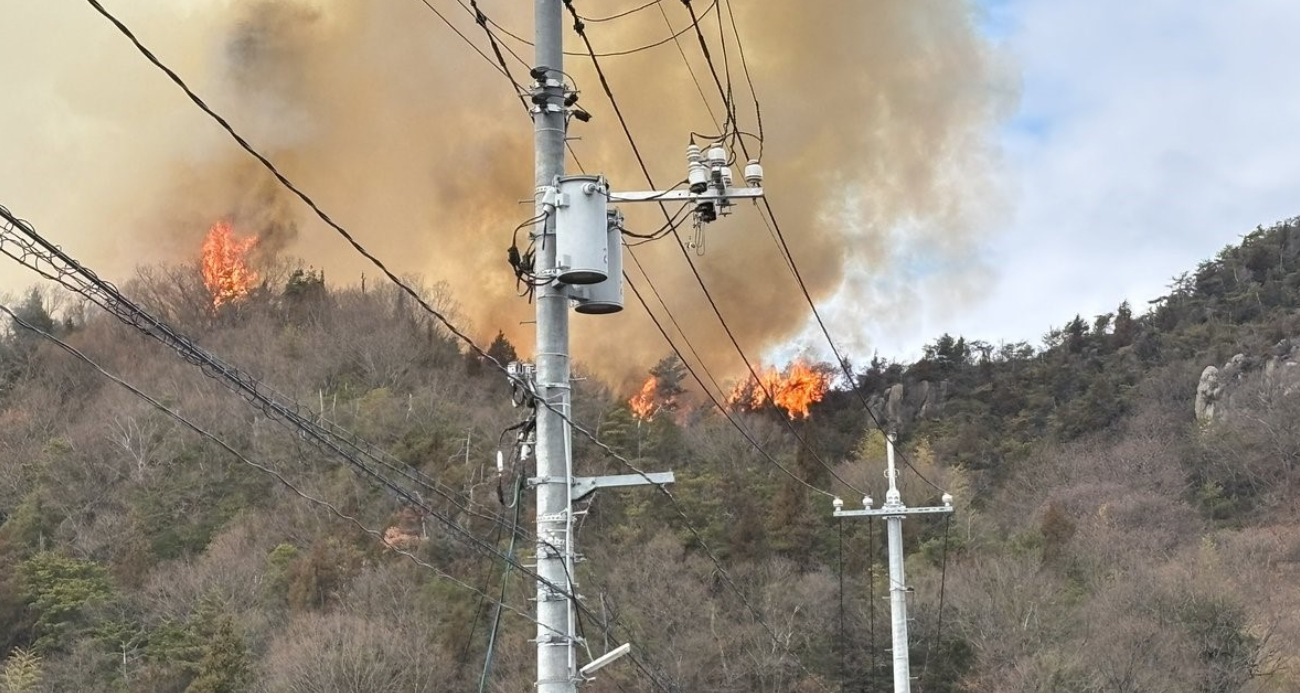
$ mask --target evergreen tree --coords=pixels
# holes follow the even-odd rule
[[[252,679],[249,653],[242,637],[237,633],[232,618],[225,617],[220,620],[214,633],[206,647],[199,665],[198,674],[186,689],[184,693],[241,693],[248,689]]]
[[[69,643],[85,625],[87,607],[106,601],[111,593],[107,570],[97,563],[67,557],[51,552],[41,552],[22,563],[21,570],[24,595],[37,614],[35,629],[38,636],[34,647],[39,651],[46,652],[60,649]]]
[[[1133,343],[1136,333],[1136,323],[1133,316],[1131,307],[1128,301],[1124,301],[1117,309],[1114,320],[1114,330],[1112,334],[1112,338],[1116,347],[1122,347]]]
[[[488,355],[503,365],[518,360],[517,352],[514,346],[505,336],[503,331],[499,331],[496,336],[490,344],[486,351]]]
[[[29,650],[18,648],[12,651],[0,669],[0,693],[26,693],[36,691],[43,674],[43,662],[40,656]]]
[[[682,383],[686,374],[686,369],[678,357],[674,354],[661,359],[648,373],[656,379],[656,400],[662,408],[668,411],[676,411],[678,407],[678,398],[684,391]]]
[[[55,325],[55,321],[46,308],[39,292],[34,287],[28,293],[22,305],[14,310],[18,319],[35,328],[45,332],[53,332]],[[26,332],[24,328],[19,328],[20,334]]]

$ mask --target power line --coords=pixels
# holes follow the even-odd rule
[[[668,37],[631,49],[596,53],[594,57],[617,57],[635,54],[661,46],[670,41],[674,41],[692,29],[694,24],[673,33]],[[534,46],[532,42],[512,32],[489,18],[488,21],[505,35],[527,46]],[[719,0],[713,0],[709,7],[693,21],[697,22],[707,16],[718,7]],[[569,56],[586,57],[589,53],[564,51],[564,55]]]
[[[718,381],[713,375],[674,316],[633,250],[628,246],[628,254],[632,259],[655,297],[700,367],[718,392],[719,397],[724,396],[724,391]],[[685,357],[662,329],[665,339],[679,359],[700,384],[701,388],[721,411],[725,411],[717,399],[713,398],[708,389],[694,372]],[[657,321],[644,301],[640,301],[644,309],[651,318],[658,325]],[[634,294],[640,300],[640,294],[634,288]],[[630,279],[625,271],[624,277],[630,284]]]
[[[485,53],[428,0],[419,0],[472,49],[479,55],[491,66],[509,80],[522,100],[526,90],[517,82],[513,79],[498,50],[497,54],[498,62],[494,63],[492,58]],[[111,15],[95,0],[87,0],[122,30],[129,35],[129,31],[116,18]],[[489,30],[488,35],[495,50],[496,44]],[[141,45],[136,41],[138,49],[145,50]]]
[[[166,66],[136,38],[129,28],[106,10],[95,0],[86,0],[134,44],[141,54],[164,73],[203,111],[216,122],[248,153],[270,172],[277,181],[311,209],[319,219],[345,239],[356,251],[372,263],[391,281],[479,356],[503,373],[515,385],[526,386],[522,380],[510,374],[505,365],[489,354],[444,315],[436,309],[356,240],[354,236],[322,210],[313,199],[294,184],[268,159],[256,150],[221,116],[210,107],[172,70]],[[775,632],[736,584],[698,530],[690,521],[673,494],[663,484],[653,481],[647,473],[639,468],[561,410],[544,398],[534,398],[537,404],[546,408],[605,453],[644,479],[668,499],[676,514],[684,520],[687,528],[714,565],[724,581],[778,645],[780,641]],[[589,612],[572,594],[544,580],[518,563],[513,564],[523,572],[546,584],[557,593],[571,600],[577,609]],[[608,93],[608,86],[602,75],[602,81]]]
[[[573,0],[562,0],[575,19],[574,30],[583,39],[603,90],[613,109],[645,179],[653,189],[655,183],[637,145],[596,54],[573,4]],[[730,326],[726,321],[685,246],[684,242],[674,228],[673,234],[679,248],[719,322],[756,383],[770,401],[775,401],[772,391],[759,375],[737,340]],[[775,414],[814,460],[843,485],[859,494],[863,493],[842,477],[818,455],[786,417],[774,410]],[[660,207],[667,219],[672,220],[666,208],[661,202]]]
[[[772,222],[770,230],[774,230],[781,252],[797,282],[836,358],[847,379],[847,384],[861,402],[867,414],[881,431],[885,430],[858,387],[855,378],[833,340],[809,292],[781,231],[768,199],[764,196],[763,203]],[[702,51],[717,88],[726,103],[731,124],[736,126],[734,105],[730,97],[730,89],[725,90],[712,59],[706,40],[696,21],[694,26]],[[753,97],[760,130],[759,140],[761,148],[762,138],[761,108],[746,63],[745,74]],[[942,488],[931,481],[914,466],[908,458],[899,451],[898,458],[923,481],[932,487],[942,492]],[[693,17],[695,16],[691,0],[681,0]],[[738,137],[742,151],[749,157],[743,137]],[[731,18],[739,44],[740,39],[733,14]],[[742,63],[744,63],[742,48]]]
[[[330,441],[322,439],[318,431],[300,421],[274,414],[283,411],[282,407],[265,412],[287,428],[291,424],[315,446],[338,455],[355,468],[392,491],[404,502],[439,520],[452,531],[453,536],[459,538],[481,553],[498,558],[561,595],[574,599],[574,595],[521,564],[513,555],[503,555],[499,550],[459,527],[424,503],[420,498],[411,495],[359,461]],[[47,258],[52,257],[77,268],[83,273],[82,279],[93,280],[113,291],[108,300],[91,293],[78,293],[121,320],[121,315],[110,306],[119,305],[153,324],[166,326],[140,309],[108,283],[98,279],[91,271],[82,267],[61,251],[55,249],[56,256],[40,256],[47,265],[54,266]],[[16,255],[32,255],[38,252],[17,242],[16,235],[0,233],[0,251],[17,259]],[[0,218],[13,224],[15,230],[21,229],[44,245],[50,245],[34,231],[28,223],[16,219],[0,205]],[[576,601],[577,608],[599,623],[607,634],[613,628]],[[43,270],[24,262],[28,266],[44,276],[58,281],[58,276],[53,270]],[[219,374],[232,370],[228,366],[214,365],[211,371],[205,370],[205,374],[212,376],[214,371]],[[203,362],[201,350],[187,356],[186,360],[196,364]],[[555,546],[548,541],[537,539],[538,543],[555,550]],[[512,542],[521,532],[511,530]],[[126,324],[140,328],[134,322],[123,320]],[[63,286],[72,289],[66,282],[60,281]],[[156,336],[143,330],[147,336]],[[188,341],[183,336],[176,339]]]
[[[661,5],[663,0],[650,0],[650,1],[631,9],[604,17],[596,18],[583,17],[584,20],[591,23],[597,23],[610,21],[631,15],[657,5]]]
[[[702,30],[699,25],[691,0],[681,0],[682,4],[686,7],[693,21],[691,25],[695,32],[708,68],[721,95],[727,112],[727,125],[739,130],[739,125],[736,117],[735,108],[728,89],[724,89],[715,66]],[[748,158],[749,154],[743,138],[738,138],[743,153]],[[719,13],[719,27],[722,32],[721,16]],[[723,131],[728,130],[725,125]]]
[[[704,93],[703,88],[696,74],[694,69],[691,65],[679,40],[675,38],[674,42],[684,63],[709,114],[711,120],[720,131],[724,130],[723,124],[719,123],[716,116],[713,112],[712,107]],[[670,31],[675,31],[667,14],[660,1],[656,2],[664,20]]]
[[[847,380],[847,384],[860,401],[869,417],[879,430],[883,431],[887,430],[873,411],[859,388],[845,357],[841,354],[809,292],[795,261],[768,200],[764,198],[763,203],[779,241],[781,250],[788,259],[790,267],[799,286],[801,293],[808,304],[819,327],[830,347]],[[900,450],[896,453],[901,462],[928,485],[943,493],[944,489],[933,482],[917,469],[907,457]]]
[[[373,469],[357,458],[351,450],[364,451],[302,415],[297,405],[290,400],[278,398],[274,392],[241,371],[222,362],[138,306],[112,286],[43,238],[26,222],[16,218],[0,205],[0,218],[13,226],[9,229],[1,227],[0,251],[30,268],[88,299],[125,324],[165,344],[207,375],[216,379],[285,428],[297,431],[312,445],[341,458],[363,477],[375,481],[405,503],[436,519],[472,547],[510,562],[522,571],[562,594],[568,593],[505,556],[495,547],[467,531],[426,503],[422,498]],[[27,244],[17,234],[19,229],[33,241]]]
[[[678,356],[699,385],[715,406],[731,424],[748,442],[774,466],[788,477],[804,487],[823,496],[833,498],[834,494],[816,487],[800,477],[778,462],[733,418],[733,414],[712,395],[699,377],[685,360],[667,332],[651,311],[631,278],[625,275],[625,281],[646,310],[647,314],[670,346]]]
[[[942,648],[943,613],[945,594],[947,560],[951,514],[945,515],[944,532],[941,563],[941,577],[936,631],[926,648],[926,656],[919,679],[924,685],[929,667],[933,649],[936,643]]]
[[[763,159],[764,129],[761,107],[755,87],[750,72],[740,32],[735,18],[733,6],[730,0],[726,0],[726,6],[733,32],[735,36],[744,74],[749,87],[754,106],[758,130],[759,152],[759,159]]]
[[[479,596],[536,624],[535,620],[528,614],[512,606],[494,600],[484,592],[428,563],[413,554],[387,542],[379,531],[369,527],[356,518],[341,511],[333,504],[304,492],[277,471],[253,460],[236,450],[223,440],[117,375],[107,370],[71,344],[27,322],[6,306],[0,304],[0,311],[6,314],[15,324],[44,338],[129,392],[190,430],[213,443],[237,459],[259,471],[272,477],[294,494],[328,511],[335,516],[353,525],[366,534],[373,537],[390,549],[437,576]]]

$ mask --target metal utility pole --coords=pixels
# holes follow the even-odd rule
[[[886,518],[887,529],[892,646],[892,656],[895,693],[910,693],[910,671],[906,597],[908,590],[905,579],[902,528],[902,520],[908,515],[949,513],[953,511],[951,494],[944,493],[942,497],[943,507],[908,507],[903,503],[897,485],[897,471],[895,464],[894,434],[890,432],[887,436],[887,467],[885,475],[889,486],[884,504],[878,509],[872,509],[872,499],[867,495],[863,500],[863,510],[843,510],[843,500],[835,497],[833,516],[838,517],[865,517],[882,516]]]
[[[551,282],[537,288],[536,313],[536,396],[550,406],[537,406],[537,436],[536,571],[542,580],[537,583],[537,693],[575,693],[576,687],[575,612],[571,600],[542,581],[565,586],[572,595],[573,550],[571,544],[570,428],[557,412],[571,413],[568,297],[557,283]],[[563,173],[566,124],[563,66],[562,0],[535,0],[535,58],[532,114],[535,134],[535,181],[536,215],[545,215],[536,263],[538,271],[553,271],[557,265],[555,216],[547,214],[544,196]]]

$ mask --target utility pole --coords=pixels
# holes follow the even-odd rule
[[[540,578],[536,587],[537,633],[537,693],[572,693],[576,691],[575,607],[570,598],[545,584],[562,585],[572,595],[573,550],[571,544],[571,431],[559,414],[571,414],[568,297],[558,283],[550,282],[537,288],[536,313],[535,395],[549,406],[537,406],[537,432],[536,571]],[[554,271],[557,265],[556,218],[548,212],[545,198],[557,179],[564,174],[566,123],[563,65],[562,0],[535,0],[535,64],[533,69],[532,112],[535,136],[535,187],[536,215],[544,215],[536,267],[541,272]]]
[[[843,510],[843,499],[834,498],[834,517],[867,517],[882,516],[886,518],[887,530],[892,646],[892,657],[895,693],[910,693],[910,674],[907,609],[906,595],[909,590],[905,582],[902,525],[903,518],[909,515],[952,513],[952,495],[944,493],[942,497],[943,507],[907,507],[903,502],[897,486],[897,470],[895,466],[895,436],[892,432],[887,435],[887,467],[885,475],[889,485],[884,504],[878,509],[873,509],[871,496],[864,497],[862,510]]]
[[[569,308],[588,316],[616,313],[623,309],[622,243],[623,215],[609,202],[640,203],[680,200],[693,205],[697,229],[728,213],[735,200],[762,198],[763,168],[757,160],[750,160],[743,169],[744,188],[734,188],[730,156],[721,140],[703,150],[693,142],[687,148],[688,190],[611,193],[603,175],[564,176],[564,163],[569,116],[588,119],[586,112],[573,108],[579,95],[564,82],[562,27],[564,0],[535,0],[535,52],[529,108],[535,127],[535,213],[540,222],[532,232],[537,251],[532,268],[536,281],[536,347],[534,364],[510,363],[510,374],[527,389],[537,405],[535,436],[536,476],[528,480],[536,489],[536,547],[537,693],[575,693],[578,684],[630,651],[626,643],[578,667],[578,610],[575,574],[574,502],[600,489],[673,483],[673,472],[585,477],[574,477],[572,453]]]

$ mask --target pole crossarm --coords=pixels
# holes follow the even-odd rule
[[[891,508],[887,507],[850,510],[837,509],[833,513],[833,517],[905,517],[911,515],[953,513],[953,506],[917,507],[909,507]]]
[[[659,473],[616,475],[585,477],[574,477],[572,481],[573,496],[574,500],[583,498],[600,488],[619,488],[646,485],[654,485],[659,486],[676,482],[673,471]]]
[[[695,193],[689,190],[614,192],[609,193],[608,198],[611,202],[623,203],[677,201],[693,201],[697,202],[722,201],[733,199],[758,199],[764,197],[764,188],[729,188],[724,192],[710,190],[700,193]]]

